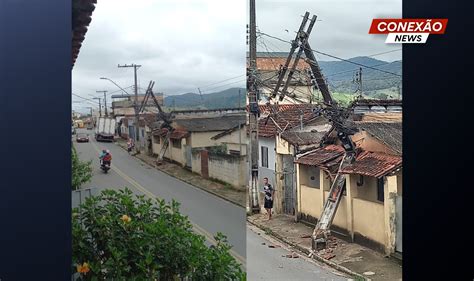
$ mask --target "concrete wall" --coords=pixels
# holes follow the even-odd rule
[[[383,245],[385,244],[385,234],[384,211],[384,205],[379,203],[371,202],[357,198],[353,198],[353,218],[354,232],[360,234],[360,235]]]
[[[384,202],[377,201],[377,182],[376,178],[368,177],[364,177],[364,184],[357,187],[357,183],[360,179],[359,175],[346,175],[346,194],[342,198],[333,222],[336,231],[341,230],[344,234],[348,234],[351,240],[385,252],[387,254],[393,253],[395,248],[396,233],[395,212],[395,197],[401,195],[402,191],[402,172],[393,176],[386,177],[384,181]],[[305,165],[297,165],[297,175],[298,181],[297,186],[298,214],[298,218],[312,223],[316,223],[322,212],[326,198],[328,198],[329,190],[331,183],[326,173],[316,168]]]
[[[239,151],[239,131],[237,128],[236,130],[227,135],[215,140],[211,139],[211,138],[220,133],[225,131],[201,132],[191,132],[191,139],[189,145],[194,148],[206,147],[219,145],[226,144],[228,149]],[[246,131],[245,126],[242,126],[240,133],[240,139],[242,155],[246,155],[247,149],[248,139],[246,135]]]
[[[209,154],[208,167],[209,177],[223,181],[230,184],[235,187],[246,191],[246,186],[248,182],[248,167],[246,159],[246,156],[222,155]],[[192,154],[192,171],[201,175],[201,155],[200,151],[194,151]]]
[[[322,211],[323,207],[323,200],[321,194],[320,188],[309,187],[302,184],[299,191],[301,196],[298,196],[298,206],[301,206],[299,213],[312,216],[314,218],[318,218]]]
[[[385,153],[388,154],[397,154],[396,152],[391,149],[390,148],[371,136],[371,135],[364,131],[361,131],[352,136],[352,140],[356,143],[357,147],[360,147],[366,151],[379,152]]]
[[[263,192],[263,178],[266,177],[269,179],[269,183],[276,187],[275,174],[275,165],[276,161],[275,144],[275,137],[269,138],[260,137],[259,140],[259,182],[260,180],[259,186],[259,190]],[[261,147],[263,146],[268,147],[268,168],[262,166],[262,162]]]

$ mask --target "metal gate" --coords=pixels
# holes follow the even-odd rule
[[[402,251],[402,196],[397,196],[396,199],[396,218],[395,222],[396,230],[396,240],[395,249],[396,251],[401,253]]]
[[[88,197],[96,196],[100,193],[99,192],[97,188],[82,188],[84,189],[80,189],[72,191],[72,193],[71,204],[72,208],[76,208],[80,206],[81,204],[85,202]]]
[[[294,215],[295,213],[295,199],[294,201],[295,196],[294,191],[295,193],[294,184],[294,170],[293,155],[283,155],[282,160],[283,158],[283,191],[284,195],[283,202],[283,211],[285,214]]]
[[[203,150],[202,152],[201,150],[201,174],[203,178],[207,178],[209,177],[208,164],[208,152],[207,150]]]
[[[186,167],[191,168],[192,168],[192,147],[190,145],[186,145],[185,148],[185,155],[186,163]]]

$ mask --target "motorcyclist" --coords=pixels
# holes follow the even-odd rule
[[[101,165],[106,164],[110,165],[112,158],[112,157],[109,150],[106,150],[104,149],[99,157],[100,161],[101,161]]]

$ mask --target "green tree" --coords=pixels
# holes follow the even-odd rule
[[[97,196],[90,197],[78,208],[73,210],[72,234],[73,238],[73,270],[79,273],[84,280],[245,280],[245,276],[236,260],[229,253],[230,248],[224,235],[218,233],[215,238],[217,244],[212,247],[206,246],[204,237],[194,233],[190,222],[187,217],[179,213],[179,204],[174,201],[167,203],[163,200],[155,199],[147,199],[143,196],[133,195],[128,188],[119,191],[106,190]]]
[[[87,182],[89,182],[92,177],[92,161],[86,162],[79,160],[76,150],[72,146],[72,190],[74,190],[79,189],[81,185]]]

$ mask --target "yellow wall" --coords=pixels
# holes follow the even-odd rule
[[[357,186],[356,183],[359,179],[359,175],[354,174],[349,176],[353,182],[353,186],[355,187],[352,195],[353,197],[362,199],[374,202],[378,202],[377,197],[377,179],[373,177],[363,176],[364,180],[363,179],[364,183],[362,186]]]
[[[380,203],[371,202],[357,198],[353,198],[353,210],[354,232],[358,233],[364,236],[383,245],[385,244],[385,234],[384,211],[384,205]]]
[[[379,141],[371,136],[366,132],[365,131],[361,131],[352,136],[352,140],[356,143],[357,147],[361,147],[363,149],[367,151],[378,152],[380,152],[388,154],[397,154],[396,152],[392,150],[387,146],[383,144]]]
[[[300,195],[299,199],[300,199],[299,205],[301,207],[299,212],[306,214],[316,218],[319,218],[323,206],[321,203],[321,194],[320,189],[309,187],[301,184],[300,189]]]
[[[288,143],[288,142],[277,135],[275,143],[276,153],[281,154],[293,154],[293,146]]]
[[[387,206],[382,202],[377,202],[377,188],[376,179],[371,177],[365,177],[363,186],[357,186],[356,183],[359,179],[359,175],[346,175],[347,185],[346,195],[343,195],[333,221],[333,225],[348,231],[351,237],[356,233],[365,237],[386,247],[386,251],[391,249],[387,239],[393,239],[388,235],[386,211]],[[318,219],[320,216],[329,193],[330,183],[325,172],[318,170],[320,174],[319,179],[320,185],[312,185],[323,188],[308,187],[305,183],[307,177],[315,173],[316,170],[304,165],[297,165],[298,191],[298,211],[303,217],[306,215]],[[391,188],[401,192],[401,188],[398,184],[401,180],[401,172],[395,179],[390,181],[396,186]],[[389,191],[386,183],[384,186],[385,193]],[[388,194],[385,199],[388,203]]]

